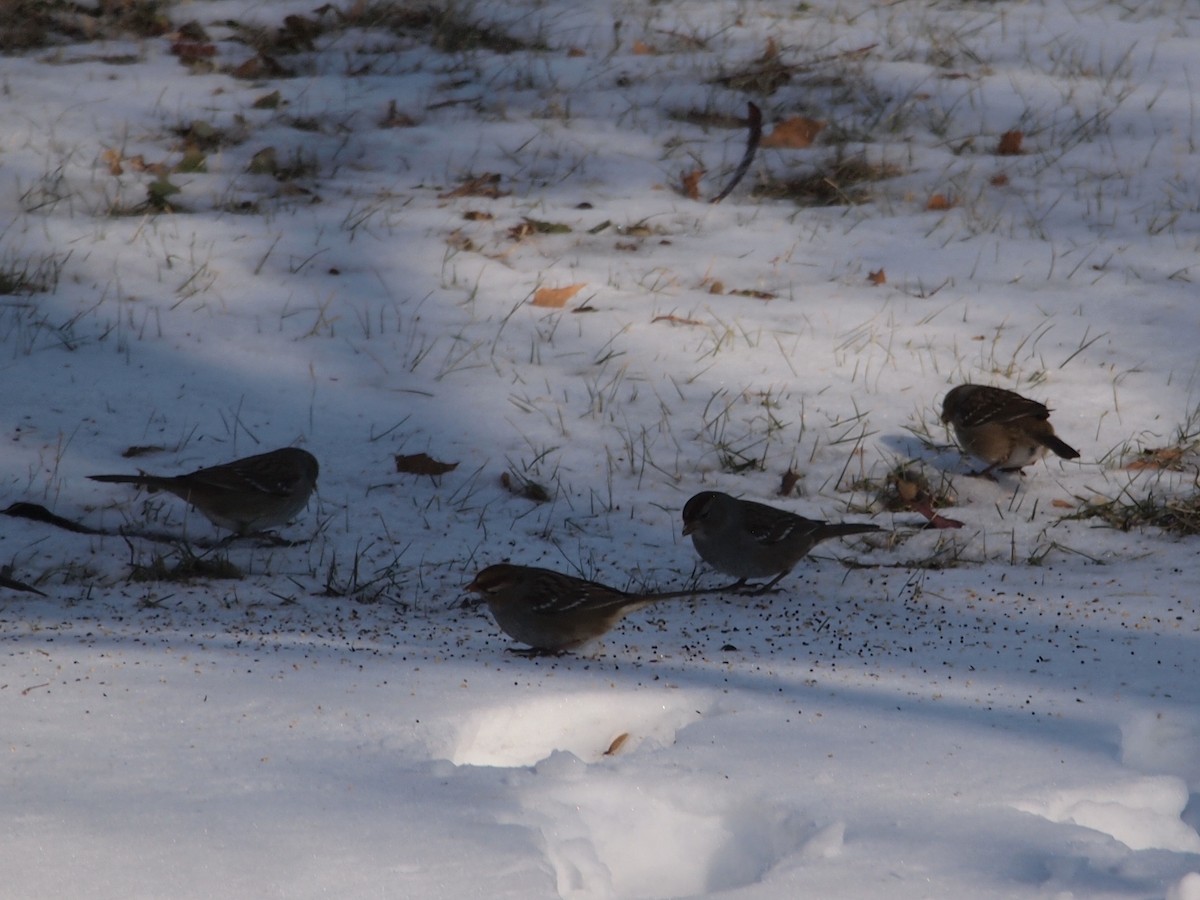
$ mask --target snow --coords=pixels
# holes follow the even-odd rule
[[[233,22],[278,28],[289,13],[317,19],[311,5],[221,0],[168,6],[173,24],[202,23],[216,50],[214,71],[189,71],[170,50],[175,37],[109,33],[5,56],[6,129],[0,136],[0,268],[50,266],[47,290],[0,297],[0,506],[29,501],[109,534],[76,534],[26,519],[0,517],[0,563],[47,596],[0,588],[4,894],[15,897],[793,898],[1200,898],[1200,695],[1195,538],[1069,517],[1089,501],[1191,495],[1197,469],[1125,469],[1142,450],[1191,443],[1198,408],[1197,295],[1200,20],[1189,0],[878,4],[864,0],[465,4],[466,15],[547,49],[434,51],[427,29],[392,30],[326,13],[312,50],[274,52],[291,77],[235,78],[230,72],[254,54]],[[679,533],[681,505],[699,489],[719,489],[819,518],[871,519],[891,533],[824,544],[770,595],[678,599],[632,614],[601,642],[568,657],[523,659],[462,589],[479,568],[509,559],[641,590],[721,583]],[[98,472],[182,472],[292,443],[322,463],[319,491],[280,547],[244,541],[214,551],[219,532],[178,500],[86,480]],[[996,384],[1048,403],[1059,435],[1083,453],[992,482],[974,478],[938,418],[941,395],[965,379]],[[689,111],[741,117],[752,99],[769,124],[800,114],[831,123],[811,149],[761,149],[747,178],[718,206],[676,192],[682,174],[703,167],[702,195],[716,194],[743,154],[745,129],[698,125]],[[814,172],[838,150],[897,168],[863,204],[813,207],[755,196],[753,186]],[[953,492],[960,530],[923,530],[919,514],[883,510],[875,491],[901,463]],[[182,546],[116,535],[123,526],[187,536],[196,554],[229,558],[241,579],[141,580],[134,568],[184,559]],[[140,209],[159,164],[177,165],[194,122],[222,132],[200,172],[169,171],[173,212]],[[793,75],[772,93],[725,88],[714,79],[755,66],[772,41]],[[436,479],[396,473],[393,455],[423,452],[458,467]],[[535,289],[584,284],[562,311],[531,305]],[[469,178],[498,173],[500,196],[447,196]],[[501,474],[542,484],[553,499],[537,504],[502,486]],[[248,172],[251,158],[268,147],[294,177]],[[513,236],[525,219],[570,226],[566,232]],[[1022,130],[1024,154],[997,156],[1000,134]],[[776,494],[789,467],[803,475],[793,498]],[[412,124],[385,123],[390,104]],[[123,460],[126,447],[164,448]]]

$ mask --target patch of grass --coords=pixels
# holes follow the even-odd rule
[[[36,256],[30,257],[10,256],[0,259],[0,295],[25,295],[37,293],[52,293],[57,287],[67,256]]]
[[[800,206],[850,206],[869,202],[874,198],[867,185],[902,175],[901,167],[885,162],[873,162],[864,154],[846,157],[840,152],[822,163],[813,171],[805,175],[789,178],[767,178],[755,186],[752,192],[754,196],[770,199],[790,200]]]
[[[1156,496],[1152,491],[1143,497],[1135,497],[1126,491],[1117,497],[1091,501],[1085,504],[1075,513],[1064,518],[1071,520],[1099,519],[1112,527],[1123,531],[1150,526],[1177,535],[1200,535],[1200,491],[1181,497]]]
[[[542,51],[550,49],[541,38],[518,37],[494,23],[480,21],[474,14],[470,3],[451,1],[437,4],[400,0],[400,2],[385,2],[372,5],[359,17],[361,26],[380,25],[397,34],[406,35],[417,33],[435,50],[445,53],[461,53],[480,50],[490,51],[499,54],[510,54],[523,51]]]
[[[178,559],[174,560],[161,554],[155,554],[148,564],[133,563],[127,580],[134,583],[159,582],[187,583],[198,579],[221,580],[241,580],[244,576],[240,569],[225,557],[198,557],[185,548],[180,550]]]
[[[101,0],[93,7],[63,0],[0,0],[0,52],[12,52],[40,48],[72,42],[114,38],[124,35],[139,37],[161,36],[171,30],[172,24],[166,13],[167,0]]]

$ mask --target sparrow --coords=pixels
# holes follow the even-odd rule
[[[152,492],[163,490],[178,496],[200,512],[213,524],[241,536],[268,530],[285,524],[304,508],[315,486],[319,470],[318,460],[310,453],[298,448],[284,448],[177,476],[104,474],[88,476],[92,481],[133,484]]]
[[[515,640],[530,647],[525,655],[556,654],[572,650],[607,633],[629,612],[662,599],[695,595],[699,591],[683,591],[653,594],[627,593],[594,581],[589,581],[544,568],[507,564],[495,564],[482,569],[465,588],[481,596],[501,630]]]
[[[703,491],[690,498],[683,508],[683,534],[691,536],[695,549],[704,561],[719,571],[740,579],[722,590],[740,589],[751,578],[772,578],[757,589],[756,593],[768,591],[793,569],[795,565],[819,543],[829,538],[879,531],[880,526],[869,523],[831,523],[811,519],[763,504],[735,498],[727,494],[713,491]]]
[[[990,477],[995,469],[1007,472],[1018,471],[1036,461],[1049,449],[1063,459],[1077,459],[1081,453],[1057,437],[1049,419],[1050,410],[1043,404],[1005,389],[983,385],[963,384],[951,389],[943,399],[941,421],[952,426],[957,440],[964,451],[987,463],[987,467],[974,475]]]

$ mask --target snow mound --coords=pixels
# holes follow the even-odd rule
[[[584,692],[576,694],[535,698],[483,709],[467,714],[462,722],[449,726],[443,739],[431,741],[433,754],[459,765],[514,767],[533,765],[561,749],[591,763],[600,759],[608,752],[625,753],[644,743],[659,747],[672,744],[680,728],[700,718],[708,703],[702,699],[674,693],[666,701],[660,696],[633,697],[605,692]]]
[[[556,873],[559,896],[573,900],[613,897],[653,900],[670,897],[698,896],[757,883],[785,856],[808,849],[794,814],[765,800],[735,793],[726,781],[705,775],[661,773],[657,776],[587,766],[563,752],[541,763],[523,801],[533,822],[542,831],[548,859]],[[838,852],[830,843],[840,844],[841,829],[823,835],[811,851],[820,856]]]
[[[1121,725],[1121,763],[1144,773],[1174,775],[1184,779],[1194,790],[1200,787],[1200,722],[1194,716],[1177,711],[1160,710],[1134,714]]]
[[[1188,789],[1182,780],[1169,776],[1142,778],[1122,784],[1113,784],[1055,792],[1041,799],[1016,804],[1017,809],[1037,815],[1056,823],[1080,825],[1109,835],[1133,850],[1156,849],[1183,852],[1200,852],[1200,836],[1179,818],[1188,802]]]

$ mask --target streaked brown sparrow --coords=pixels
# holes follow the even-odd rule
[[[634,594],[544,568],[507,564],[494,564],[480,571],[466,589],[481,595],[500,629],[515,640],[527,645],[534,654],[554,654],[574,649],[607,633],[629,612],[662,599],[696,595],[697,590],[655,594]]]
[[[695,548],[703,560],[719,571],[740,579],[725,589],[741,587],[750,578],[772,578],[756,590],[764,592],[770,589],[793,569],[795,565],[819,543],[829,538],[879,531],[880,526],[869,523],[832,523],[810,519],[760,503],[735,498],[725,493],[706,491],[694,495],[685,505],[683,511],[683,534],[691,536]]]
[[[988,466],[974,475],[991,476],[994,470],[1017,471],[1041,458],[1048,448],[1063,459],[1076,459],[1081,453],[1057,437],[1049,419],[1050,410],[1043,404],[1005,389],[984,385],[964,384],[951,389],[943,399],[941,421],[952,426],[957,440],[964,451],[984,461]]]
[[[285,524],[304,508],[315,486],[319,471],[318,461],[310,452],[297,448],[284,448],[199,470],[179,476],[161,476],[144,473],[136,475],[93,475],[88,478],[100,482],[133,484],[151,491],[163,490],[178,496],[199,511],[215,525],[242,535],[268,530]]]

